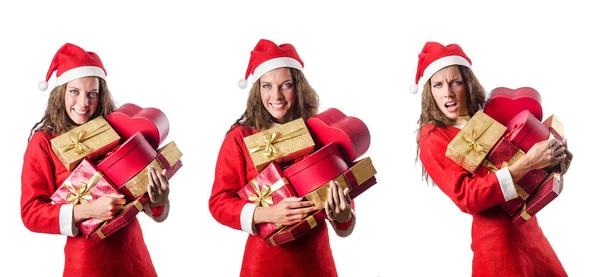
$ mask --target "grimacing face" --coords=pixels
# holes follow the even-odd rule
[[[77,124],[82,124],[86,123],[98,108],[100,96],[100,89],[99,91],[100,83],[98,77],[83,77],[68,82],[66,85],[65,96],[65,108],[67,113],[71,120]]]
[[[260,84],[260,89],[261,101],[266,110],[271,114],[275,122],[282,124],[286,123],[292,120],[293,113],[292,111],[295,104],[296,94],[295,87],[290,69],[286,67],[273,69],[261,76],[259,80]]]
[[[455,119],[462,115],[468,115],[467,102],[467,88],[457,65],[453,65],[444,68],[435,73],[430,79],[430,82],[432,94],[438,107],[448,118]]]

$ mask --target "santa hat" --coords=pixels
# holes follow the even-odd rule
[[[419,55],[415,84],[411,85],[410,92],[416,94],[421,87],[438,71],[448,66],[455,65],[461,65],[471,68],[471,61],[467,56],[459,45],[455,44],[450,44],[446,46],[436,42],[427,42]]]
[[[53,59],[47,73],[45,81],[39,82],[38,87],[41,91],[45,91],[48,87],[48,82],[51,77],[53,72],[56,71],[56,82],[55,86],[61,85],[73,80],[83,77],[93,76],[105,79],[106,77],[106,72],[98,55],[92,52],[87,52],[81,48],[71,43],[66,43],[58,50]]]
[[[269,40],[261,39],[257,44],[251,54],[245,77],[238,82],[239,88],[246,88],[248,78],[252,75],[252,83],[256,82],[262,75],[276,68],[287,67],[294,68],[302,71],[304,65],[294,47],[290,44],[284,44],[278,45]]]

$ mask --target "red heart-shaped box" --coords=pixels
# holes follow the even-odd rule
[[[160,145],[167,137],[169,130],[169,123],[165,114],[159,109],[150,107],[148,108],[143,108],[131,103],[126,103],[113,112],[109,114],[106,118],[107,121],[116,132],[123,138],[129,138],[137,132],[141,132],[154,149],[158,149]]]
[[[483,112],[505,126],[507,126],[508,122],[519,113],[524,110],[529,110],[538,121],[542,121],[543,112],[541,104],[542,101],[541,96],[536,90],[530,87],[523,87],[515,89],[505,88],[507,87],[499,87],[492,90],[489,95],[488,99],[484,105]]]
[[[338,145],[339,151],[342,156],[347,163],[351,163],[361,156],[366,153],[370,145],[370,133],[364,122],[357,118],[347,116],[339,110],[334,108],[329,108],[323,112],[312,117],[307,120],[306,124],[318,149],[330,143],[334,143]]]

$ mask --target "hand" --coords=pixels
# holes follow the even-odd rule
[[[170,191],[168,181],[166,177],[166,171],[164,168],[160,174],[156,170],[153,166],[148,166],[148,182],[149,180],[148,189],[148,194],[150,198],[150,202],[149,207],[155,207],[162,206],[168,202],[168,196]]]
[[[351,220],[352,215],[351,212],[351,200],[349,196],[349,189],[345,187],[344,191],[339,184],[335,181],[331,181],[328,195],[328,199],[325,203],[324,206],[328,219],[333,222],[341,223],[345,223]]]
[[[317,210],[317,209],[311,201],[307,201],[297,197],[290,197],[284,199],[276,205],[269,207],[257,207],[255,211],[254,220],[254,224],[268,222],[285,225],[292,225],[299,222],[307,215]]]
[[[108,220],[113,218],[123,207],[126,203],[126,200],[123,195],[117,194],[107,194],[109,195],[104,195],[92,202],[88,203],[90,210],[90,218],[95,218],[101,220]]]
[[[548,140],[536,143],[526,154],[524,158],[527,158],[529,162],[528,164],[530,170],[543,168],[555,166],[561,162],[566,159],[567,154],[565,153],[566,147],[562,143],[555,139]]]
[[[569,151],[568,150],[566,137],[565,139],[564,137],[562,143],[565,148],[564,154],[565,152],[566,156],[564,160],[560,162],[560,174],[563,175],[568,171],[569,167],[573,157],[573,154]]]

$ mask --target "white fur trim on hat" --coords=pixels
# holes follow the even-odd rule
[[[435,73],[444,68],[448,66],[455,65],[461,65],[470,68],[471,66],[468,60],[461,56],[454,55],[452,56],[448,56],[438,59],[431,63],[427,67],[423,72],[423,76],[420,78],[418,87],[422,87]]]
[[[77,67],[64,72],[61,76],[57,78],[56,82],[56,86],[58,86],[79,78],[93,76],[105,79],[106,75],[103,69],[99,67],[95,66],[80,66],[82,67]]]
[[[289,67],[297,69],[303,71],[302,64],[295,59],[287,57],[281,57],[279,58],[275,58],[264,62],[255,68],[253,74],[251,75],[252,83],[256,82],[261,76],[270,71],[277,68],[285,67]]]

